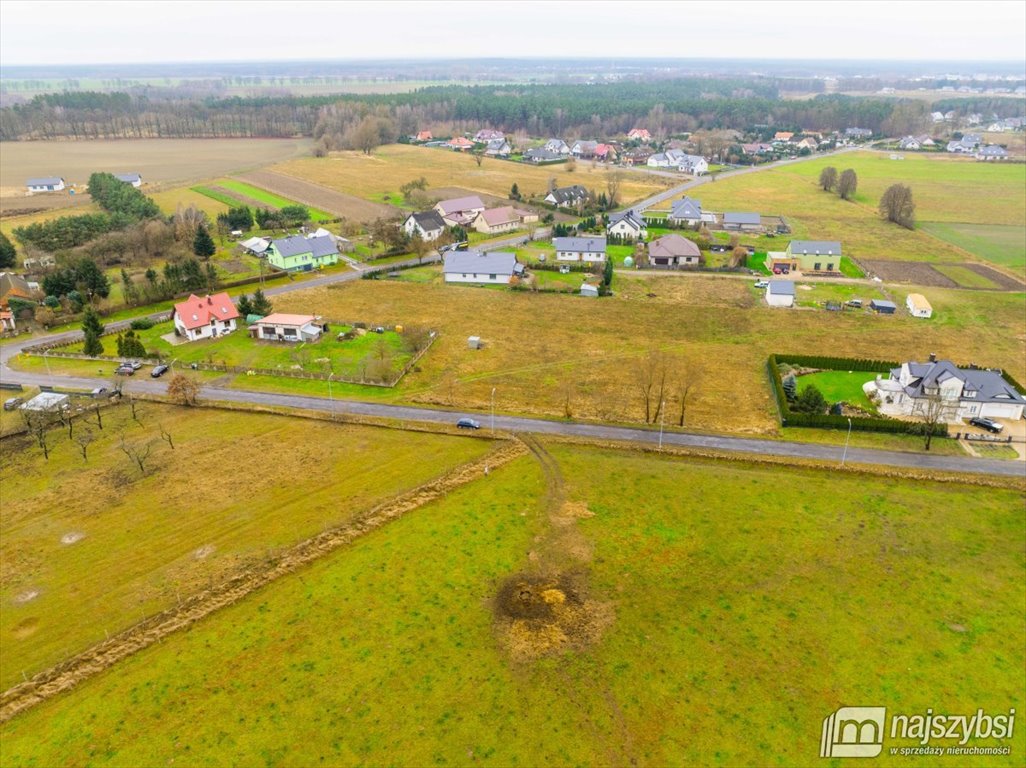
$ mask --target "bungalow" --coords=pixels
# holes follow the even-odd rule
[[[796,146],[799,150],[806,149],[813,151],[817,149],[819,145],[818,141],[811,137],[805,137],[798,142]]]
[[[910,293],[906,299],[906,305],[909,312],[912,316],[929,319],[932,315],[932,307],[923,295],[916,293]]]
[[[245,251],[253,255],[261,255],[265,253],[270,246],[270,239],[262,237],[252,237],[239,243],[239,247]]]
[[[594,155],[595,159],[604,162],[615,162],[617,155],[615,147],[610,144],[600,143],[595,146]]]
[[[676,234],[668,234],[654,240],[648,244],[649,265],[659,268],[695,267],[701,266],[702,261],[701,251],[695,242]]]
[[[587,202],[589,195],[588,191],[581,185],[572,185],[567,187],[555,188],[544,198],[545,202],[555,205],[562,208],[567,207],[574,208]]]
[[[975,159],[983,161],[1001,161],[1008,159],[1008,152],[1003,148],[997,145],[989,145],[981,148],[975,153]]]
[[[404,222],[402,226],[407,235],[412,237],[414,232],[418,233],[423,241],[432,242],[442,235],[447,226],[437,210],[411,213]]]
[[[591,158],[595,156],[595,152],[598,146],[598,141],[578,141],[571,147],[571,154],[578,158]]]
[[[140,173],[121,173],[117,174],[114,174],[116,178],[123,182],[128,183],[137,188],[141,187],[142,183],[142,179]]]
[[[479,232],[486,234],[498,234],[515,230],[520,226],[522,219],[520,214],[511,206],[505,206],[499,208],[489,209],[479,212],[472,221],[473,228]]]
[[[702,222],[702,209],[700,201],[685,196],[684,198],[675,202],[672,207],[668,220],[672,223],[680,225],[684,224],[696,226]]]
[[[793,306],[795,297],[795,286],[793,281],[787,280],[770,280],[766,289],[766,300],[768,305],[772,307],[789,307]]]
[[[627,135],[627,140],[636,140],[647,144],[651,139],[650,133],[647,129],[639,128],[634,128],[629,131]]]
[[[455,151],[466,151],[472,149],[475,143],[463,137],[455,137],[443,145]]]
[[[249,334],[254,338],[260,340],[294,342],[310,342],[315,341],[323,334],[324,327],[318,323],[316,316],[281,313],[273,313],[254,322],[249,328]]]
[[[956,423],[963,419],[978,417],[1018,420],[1022,418],[1026,400],[1003,376],[1000,371],[975,368],[960,368],[950,361],[934,359],[932,355],[930,361],[921,363],[911,361],[891,370],[887,380],[881,377],[865,385],[864,389],[871,398],[877,400],[882,414],[893,416],[916,416],[926,412],[939,398],[942,421]]]
[[[835,274],[840,272],[841,254],[841,244],[836,241],[790,241],[785,252],[768,252],[766,265],[774,274],[791,272]]]
[[[508,284],[514,275],[520,272],[515,253],[509,252],[496,252],[484,253],[473,250],[450,251],[445,254],[443,268],[444,280],[448,283]]]
[[[280,269],[288,271],[309,271],[337,264],[339,252],[337,245],[330,235],[307,237],[294,235],[284,238],[273,240],[267,250],[268,263]]]
[[[65,189],[65,180],[60,177],[43,177],[28,179],[26,183],[29,193],[46,192],[60,191]]]
[[[552,241],[555,248],[557,261],[590,262],[605,261],[607,241],[605,237],[556,237]]]
[[[448,226],[465,226],[470,225],[477,214],[485,210],[485,206],[479,196],[474,195],[465,197],[439,201],[433,208],[439,213]]]
[[[484,154],[491,157],[497,157],[506,158],[511,154],[512,148],[508,141],[503,138],[490,140],[487,144]]]
[[[226,291],[201,298],[192,293],[187,300],[174,304],[173,315],[173,322],[177,335],[182,336],[189,341],[215,337],[234,331],[237,326],[236,322],[240,315]]]
[[[501,140],[505,139],[505,134],[501,131],[489,129],[480,129],[475,135],[474,142],[479,143],[487,143],[496,140]]]
[[[708,173],[709,168],[707,160],[701,156],[685,154],[678,160],[677,165],[679,171],[696,176],[700,176]]]
[[[556,138],[550,138],[542,147],[545,151],[559,155],[568,156],[571,152],[570,147],[563,140]]]
[[[623,240],[634,240],[647,238],[647,226],[641,215],[633,210],[610,214],[606,228],[607,235],[615,236]]]
[[[522,161],[537,164],[542,164],[558,162],[566,159],[567,155],[553,152],[543,148],[533,148],[525,151],[522,156]]]
[[[427,142],[433,140],[433,135],[431,131],[419,131],[414,138],[414,141],[419,142]]]
[[[773,140],[774,143],[787,143],[792,140],[794,136],[794,132],[779,131],[775,133]]]
[[[920,136],[916,137],[922,147],[932,147],[936,146],[936,142],[928,135],[925,134]]]
[[[973,153],[982,142],[981,137],[976,134],[968,133],[963,135],[961,139],[957,140],[949,141],[945,150],[953,153]]]
[[[723,214],[722,224],[724,229],[728,230],[754,232],[761,231],[762,227],[760,214],[748,212],[728,212]]]
[[[657,153],[649,156],[646,162],[647,167],[662,168],[670,167],[671,163],[666,153]]]

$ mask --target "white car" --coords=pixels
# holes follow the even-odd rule
[[[765,280],[760,280],[755,282],[754,287],[758,289],[763,289],[768,287],[769,283]]]

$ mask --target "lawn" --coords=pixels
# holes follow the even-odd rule
[[[49,462],[28,438],[6,438],[0,451],[0,484],[5,502],[0,506],[0,559],[3,563],[0,684],[4,689],[29,675],[141,619],[279,549],[351,518],[355,514],[482,454],[489,446],[483,441],[238,412],[185,409],[144,402],[133,421],[127,404],[107,413],[100,431],[93,418],[76,423],[75,434],[92,433],[87,464],[64,429],[51,431]],[[118,448],[122,434],[130,446],[153,445],[145,477]],[[34,590],[39,596],[20,604],[16,598]],[[172,437],[173,449],[160,436],[160,426]]]
[[[576,272],[571,272],[564,274],[547,270],[534,270],[530,273],[540,290],[578,292],[585,279],[591,276],[590,273]]]
[[[1023,278],[1026,271],[1026,227],[995,224],[970,224],[929,222],[922,225],[922,230],[932,235],[962,248],[983,260],[1008,268]]]
[[[886,298],[880,290],[872,286],[863,284],[833,283],[817,281],[807,283],[797,282],[796,287],[796,301],[799,306],[810,306],[822,308],[828,300],[843,303],[858,298],[867,306],[872,299],[881,299]],[[844,312],[858,311],[845,308]]]
[[[876,375],[889,376],[889,371],[881,371],[877,373],[861,371],[850,372],[846,371],[820,371],[820,372],[798,376],[797,381],[799,394],[811,385],[817,387],[824,396],[828,403],[846,402],[871,412],[876,412],[876,407],[866,396],[862,389],[863,384],[876,379]]]
[[[532,459],[523,458],[354,542],[301,572],[277,583],[2,726],[5,761],[16,765],[314,764],[505,765],[815,765],[823,719],[840,706],[866,702],[903,713],[1022,710],[1024,657],[1023,494],[1007,490],[725,462],[705,462],[595,449],[551,447],[559,472],[548,477],[551,506],[545,504],[546,481]],[[550,621],[510,623],[496,594],[508,578],[543,571],[562,575],[551,597],[571,607],[558,612],[576,642],[549,656],[526,660],[560,637]],[[1018,765],[1026,744],[1023,729],[1016,729],[1007,758],[975,758],[974,765]],[[964,757],[933,758],[941,766],[964,766]],[[907,765],[886,750],[876,763]]]
[[[251,184],[233,179],[221,179],[214,182],[214,186],[221,187],[225,189],[277,209],[289,206],[302,205],[297,202],[281,196]],[[306,205],[312,218],[316,221],[327,221],[335,218],[334,214]]]

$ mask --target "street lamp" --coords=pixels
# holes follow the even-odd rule
[[[495,433],[495,395],[496,389],[494,386],[491,391],[491,430],[493,437]]]
[[[850,417],[848,417],[848,429],[845,442],[844,449],[842,456],[841,466],[843,467],[845,463],[847,450],[851,432],[852,426],[852,422]]]

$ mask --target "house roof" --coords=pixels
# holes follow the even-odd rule
[[[882,300],[874,299],[870,301],[870,306],[876,308],[885,308],[896,309],[897,307],[895,303],[887,300]]]
[[[1007,156],[1007,151],[1002,147],[995,145],[991,145],[983,147],[979,150],[978,154],[984,156]]]
[[[463,137],[455,137],[448,142],[448,145],[452,147],[463,147],[465,148],[474,146],[472,145],[475,143]]]
[[[208,325],[212,319],[224,321],[239,318],[239,313],[226,291],[201,298],[192,293],[187,300],[174,304],[174,315],[179,318],[186,329],[191,330]]]
[[[757,225],[761,224],[761,217],[759,213],[743,212],[728,212],[723,214],[723,223],[749,224],[753,224]]]
[[[41,392],[23,404],[21,408],[25,410],[36,411],[44,411],[53,410],[60,407],[71,400],[68,395],[54,392]]]
[[[593,140],[581,140],[577,142],[573,145],[578,147],[582,150],[590,150],[594,151],[598,146],[598,142]]]
[[[27,179],[26,184],[28,186],[45,186],[56,185],[64,181],[62,177],[40,177],[38,178],[31,178]]]
[[[141,181],[141,174],[134,172],[132,173],[124,173],[114,174],[116,178],[124,182],[129,183],[133,183],[137,181]]]
[[[339,253],[331,235],[305,238],[299,235],[293,235],[285,238],[273,240],[272,245],[282,257],[290,257],[302,254],[309,253],[316,257],[324,256]]]
[[[610,214],[608,227],[611,227],[622,220],[626,222],[631,227],[639,231],[645,227],[643,219],[633,209],[625,211]]]
[[[665,258],[682,257],[697,257],[701,256],[699,246],[692,241],[677,234],[670,233],[654,240],[648,245],[649,256]]]
[[[485,205],[479,196],[475,195],[441,201],[436,204],[436,209],[444,216],[455,213],[477,209],[484,209]]]
[[[794,132],[776,132],[774,139],[777,140],[788,141],[794,136]]]
[[[26,298],[31,298],[32,294],[32,290],[28,283],[23,277],[11,272],[0,272],[0,300],[6,299],[9,296],[20,296]]]
[[[1026,403],[1026,398],[1004,379],[1000,372],[986,369],[960,368],[950,361],[941,360],[934,362],[920,363],[912,361],[906,364],[912,380],[905,388],[905,392],[913,397],[924,396],[924,388],[932,388],[954,378],[964,381],[964,389],[978,393],[971,399],[976,402],[1007,403]],[[891,378],[899,380],[902,368],[891,370]]]
[[[792,255],[810,254],[821,255],[834,255],[841,256],[842,251],[840,242],[836,241],[814,241],[794,240],[789,243],[789,248]]]
[[[908,303],[916,310],[928,310],[932,311],[932,308],[927,299],[923,295],[916,293],[912,293],[907,296]]]
[[[787,280],[773,280],[769,282],[768,292],[775,295],[786,295],[795,296],[795,285],[793,281]]]
[[[573,185],[566,187],[552,189],[549,194],[554,198],[557,205],[571,202],[575,202],[587,198],[588,194],[587,190],[581,185]]]
[[[473,273],[502,274],[509,275],[513,274],[517,263],[515,253],[500,251],[485,253],[473,250],[464,251],[450,251],[445,254],[443,270],[444,273]]]
[[[427,232],[445,228],[445,223],[439,213],[435,210],[411,213],[410,215],[421,229]]]
[[[565,251],[595,253],[605,253],[607,241],[605,237],[556,237],[552,241],[556,251]]]
[[[563,156],[557,152],[550,151],[544,148],[535,148],[526,150],[523,154],[524,160],[549,161],[563,160]]]
[[[260,319],[256,324],[263,325],[288,326],[293,327],[301,327],[316,320],[315,316],[308,315],[281,313],[273,313]]]
[[[670,218],[691,218],[700,219],[702,212],[701,202],[687,196],[673,203]]]
[[[484,220],[486,224],[490,227],[496,226],[513,222],[519,222],[521,217],[510,205],[492,209],[486,209],[477,215]]]
[[[269,247],[270,243],[267,238],[257,237],[252,237],[248,239],[240,242],[241,246],[246,249],[257,253],[261,253]]]

